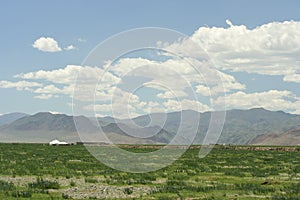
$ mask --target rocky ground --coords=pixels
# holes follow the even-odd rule
[[[103,182],[103,178],[99,177],[95,183],[87,183],[84,178],[69,178],[69,179],[62,177],[55,178],[51,177],[43,177],[44,180],[48,180],[52,181],[56,180],[60,184],[61,188],[57,190],[52,189],[47,191],[51,193],[61,193],[73,199],[99,198],[132,198],[145,196],[155,189],[155,187],[143,186],[120,186],[108,185]],[[15,185],[19,187],[27,187],[29,183],[35,182],[37,177],[33,176],[12,177],[6,176],[0,176],[0,180],[11,182]]]

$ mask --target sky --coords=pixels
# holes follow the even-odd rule
[[[13,1],[1,1],[0,6],[1,41],[0,50],[1,54],[0,65],[0,91],[1,99],[0,114],[15,112],[23,112],[31,114],[44,111],[56,113],[77,114],[104,116],[113,114],[120,118],[132,117],[151,112],[169,112],[187,109],[197,110],[201,112],[224,109],[248,109],[256,107],[263,107],[270,110],[281,110],[291,113],[300,114],[300,4],[298,0],[282,1],[241,1],[237,0],[227,1],[78,1]],[[122,48],[122,41],[126,42],[127,38],[134,38],[127,41],[128,45],[142,41],[153,40],[153,48],[129,52],[113,60],[100,60],[109,52],[109,48],[116,50]],[[156,38],[155,34],[158,29],[144,27],[163,27]],[[113,46],[101,46],[105,41],[112,42]],[[117,45],[118,35],[122,37]],[[93,56],[99,60],[92,62]],[[79,87],[78,82],[82,83]]]

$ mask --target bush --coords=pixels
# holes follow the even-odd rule
[[[47,189],[59,189],[60,187],[59,183],[56,181],[43,180],[42,178],[38,178],[36,182],[30,183],[28,184],[29,188],[40,189],[44,190]]]
[[[165,196],[161,196],[157,198],[159,199],[157,200],[172,200],[174,198]]]
[[[32,193],[29,191],[16,191],[12,192],[12,197],[19,198],[31,198],[32,197]]]
[[[129,195],[133,193],[133,192],[132,188],[125,188],[123,192],[125,193],[123,194]]]
[[[0,191],[11,191],[15,189],[15,187],[13,183],[10,183],[0,180]]]
[[[70,186],[73,187],[77,184],[72,180],[70,183]]]
[[[99,181],[97,179],[91,178],[85,178],[85,183],[96,183]]]
[[[69,199],[69,195],[67,194],[62,193],[62,198],[65,199]]]

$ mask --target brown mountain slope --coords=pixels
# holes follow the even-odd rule
[[[277,134],[268,134],[260,135],[253,139],[250,143],[250,144],[261,145],[281,145],[286,146],[284,145],[295,146],[293,145],[297,146],[300,145],[300,128],[296,128],[298,129],[293,129],[281,134],[275,135]]]

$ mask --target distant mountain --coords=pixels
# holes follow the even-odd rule
[[[294,128],[300,127],[300,115],[294,115],[279,111],[269,111],[262,108],[253,108],[255,109],[241,110],[236,109],[227,111],[226,114],[226,120],[220,137],[217,143],[236,144],[247,144],[257,136],[269,133],[278,134]],[[185,130],[188,135],[190,129],[191,131],[195,123],[194,119],[198,119],[200,114],[198,133],[194,141],[195,144],[201,144],[206,133],[207,132],[212,114],[212,112],[199,113],[195,111],[187,110],[186,111],[169,113],[167,115],[164,113],[158,113],[136,117],[132,120],[139,125],[146,125],[153,122],[153,118],[158,123],[166,118],[163,128],[167,131],[175,134],[179,127]]]
[[[0,126],[5,125],[3,124],[8,124],[14,121],[23,117],[28,116],[28,114],[15,112],[16,113],[12,113],[1,115],[0,116]]]
[[[110,116],[108,116],[104,117],[98,118],[98,121],[101,126],[104,126],[109,124],[118,122],[119,120],[120,119],[116,119]]]
[[[268,134],[260,135],[255,138],[251,141],[250,140],[249,144],[262,145],[273,145],[290,146],[288,145],[296,146],[300,145],[300,128],[296,129],[293,129],[283,133],[279,134]]]
[[[107,141],[106,137],[115,143],[168,143],[172,140],[177,144],[187,144],[192,142],[195,144],[201,144],[210,124],[210,120],[213,114],[219,114],[210,112],[201,113],[190,110],[186,110],[181,112],[163,113],[154,113],[137,117],[133,119],[115,119],[111,117],[98,118],[98,122],[83,116],[69,116],[62,114],[40,113],[33,115],[20,118],[8,124],[0,126],[0,140],[3,142],[15,141],[26,142],[47,142],[55,138],[68,141]],[[252,144],[253,141],[260,141],[269,134],[268,138],[272,137],[277,138],[275,143],[282,138],[291,138],[288,136],[284,135],[287,131],[300,128],[300,115],[289,114],[281,111],[269,111],[262,108],[257,108],[248,110],[230,110],[226,112],[226,120],[220,137],[217,143],[236,144]],[[285,144],[289,144],[300,143],[298,137],[293,137],[293,141],[289,140],[285,140]],[[197,133],[196,137],[192,138],[194,129]],[[100,130],[98,124],[105,134],[99,134]],[[77,130],[78,128],[80,133],[80,139]],[[76,122],[77,128],[75,125],[74,118]]]
[[[75,132],[76,130],[75,126],[74,125],[73,118],[74,117],[61,114],[53,114],[45,112],[41,113],[38,113],[34,115],[21,118],[10,124],[4,127],[2,130],[9,131],[54,131],[63,130],[66,132]]]
[[[114,143],[167,143],[172,139],[173,139],[174,135],[159,127],[155,127],[137,128],[130,127],[124,124],[118,123],[109,123],[111,124],[102,127],[102,129],[104,133],[108,133],[108,138]],[[122,136],[121,138],[119,137]]]
[[[55,138],[63,139],[69,141],[79,141],[79,137],[75,126],[73,117],[62,114],[53,114],[46,112],[42,112],[34,115],[28,116],[18,119],[12,123],[0,126],[0,135],[1,141],[10,141],[33,142],[47,142]],[[81,116],[77,117],[77,121],[81,123],[85,133],[93,133],[97,131],[97,127],[86,117]]]
[[[97,126],[97,123],[86,117],[82,116],[77,116],[75,117],[62,114],[53,114],[46,112],[38,113],[34,115],[24,117],[6,125],[0,126],[0,137],[2,142],[48,142],[53,139],[57,138],[71,142],[79,141],[98,142],[106,141],[105,140],[100,133],[99,135],[100,130]],[[102,125],[101,129],[111,141],[119,143],[166,143],[174,137],[166,131],[158,127],[151,127],[140,129],[138,129],[121,124],[105,122],[98,123],[107,125]],[[127,134],[127,132],[135,133],[138,132],[140,137],[137,138]],[[151,137],[147,137],[153,133],[158,133]],[[80,136],[78,134],[76,128],[79,128]],[[75,127],[74,118],[77,124]]]
[[[244,110],[231,110],[227,112],[226,116],[226,120],[222,134],[219,140],[219,143],[236,144],[246,144],[253,139],[259,135],[270,133],[275,134],[279,134],[287,131],[291,129],[300,128],[300,115],[296,115],[290,114],[280,111],[272,111],[266,110],[262,108],[254,108],[256,109]]]

